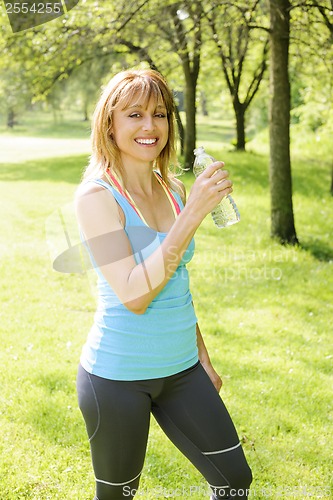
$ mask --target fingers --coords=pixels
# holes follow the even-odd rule
[[[228,190],[228,194],[232,192],[233,190],[233,182],[229,179],[225,177],[223,177],[222,180],[217,182],[216,185],[218,192],[225,191],[223,190]]]
[[[200,176],[204,179],[210,179],[213,183],[214,184],[218,184],[229,177],[229,173],[227,170],[223,169],[224,165],[224,162],[217,161],[208,166]],[[232,183],[231,181],[227,181],[230,183],[225,186],[226,187],[231,187]]]
[[[214,162],[207,167],[205,169],[200,176],[208,178],[213,176],[215,174],[220,171],[224,171],[221,169],[224,167],[224,162],[219,161],[215,161],[217,162]],[[228,175],[228,173],[225,169],[224,172]]]
[[[193,185],[187,202],[187,206],[193,208],[197,216],[201,214],[205,217],[210,212],[219,204],[224,197],[229,195],[233,190],[233,184],[229,177],[229,172],[223,169],[224,163],[220,161],[216,161],[211,164],[198,176]]]
[[[218,192],[227,191],[224,195],[231,193],[233,184],[229,178],[229,172],[223,169],[224,165],[224,162],[216,161],[207,167],[204,171],[200,176],[202,181],[208,185],[215,186]]]

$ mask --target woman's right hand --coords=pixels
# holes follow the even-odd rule
[[[229,178],[229,172],[223,169],[225,163],[217,161],[211,164],[196,178],[189,195],[185,208],[198,218],[199,223],[220,203],[222,199],[233,191],[232,187],[233,183]]]

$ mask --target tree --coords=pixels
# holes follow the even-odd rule
[[[326,1],[321,1],[313,0],[313,6],[315,6],[321,14],[324,25],[328,28],[330,35],[331,39],[331,43],[333,43],[333,21],[332,17],[333,7],[333,0]]]
[[[3,47],[2,56],[0,63],[0,71],[1,75],[0,88],[0,107],[6,116],[6,123],[7,127],[12,128],[18,124],[19,118],[20,115],[31,101],[32,96],[28,86],[22,76],[21,65],[17,62],[9,57],[6,47]]]
[[[20,66],[20,71],[23,79],[36,98],[46,95],[55,83],[69,77],[74,71],[85,63],[110,56],[111,54],[130,50],[121,47],[117,41],[119,34],[137,13],[150,0],[143,0],[139,3],[130,0],[118,2],[116,8],[107,2],[90,1],[82,3],[79,9],[74,9],[66,16],[32,29],[17,34],[8,38],[6,43],[7,59]],[[108,23],[104,23],[104,19],[108,19]]]
[[[270,139],[270,182],[271,204],[271,235],[283,243],[296,244],[297,240],[294,221],[292,198],[292,186],[290,152],[290,87],[288,71],[289,57],[290,27],[290,0],[269,0],[270,16],[270,115],[269,119]]]
[[[268,40],[267,31],[261,31],[264,35],[256,39],[254,35],[256,24],[255,17],[261,15],[259,11],[261,7],[259,0],[255,0],[248,4],[243,4],[239,2],[220,2],[210,7],[207,17],[219,55],[222,69],[231,98],[236,120],[237,143],[236,141],[236,150],[245,150],[246,143],[245,130],[245,114],[258,91],[266,69],[267,64]]]
[[[185,148],[185,164],[190,167],[193,162],[193,150],[195,146],[195,132],[196,84],[199,72],[201,37],[201,2],[189,3],[189,21],[184,25],[182,16],[178,12],[183,4],[177,3],[163,6],[164,16],[161,16],[161,4],[155,0],[142,0],[139,4],[133,1],[112,4],[97,2],[83,4],[81,9],[71,11],[71,15],[58,22],[49,23],[26,33],[18,35],[15,40],[10,40],[9,47],[11,59],[20,62],[27,81],[37,99],[47,95],[55,83],[69,77],[81,66],[90,61],[107,57],[113,54],[132,55],[137,57],[137,62],[146,61],[149,66],[162,72],[165,68],[161,61],[174,60],[180,58],[186,86],[185,98],[186,120]],[[179,113],[176,113],[181,137],[183,140],[184,132]],[[156,33],[163,24],[164,38],[156,37]],[[19,54],[23,46],[27,54],[23,61]],[[159,67],[154,63],[154,55],[158,55]],[[108,17],[108,25],[102,21]],[[87,16],[91,21],[87,25]],[[161,42],[165,43],[161,49]]]
[[[322,17],[324,25],[328,28],[329,32],[331,46],[333,46],[333,22],[332,18],[333,6],[333,0],[331,0],[325,4],[322,3],[315,0],[313,1],[314,5],[316,6]],[[332,161],[331,177],[331,181],[330,192],[333,197],[333,163]]]
[[[186,123],[184,147],[184,162],[185,168],[192,168],[194,159],[193,151],[196,146],[196,108],[197,86],[200,67],[200,60],[202,44],[202,24],[203,10],[201,1],[190,1],[176,2],[165,6],[165,14],[162,18],[160,14],[160,8],[156,20],[156,25],[159,27],[161,34],[168,43],[172,53],[177,54],[180,61],[184,77],[185,84],[184,95],[184,103],[186,119]]]

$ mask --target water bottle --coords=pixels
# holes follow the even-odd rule
[[[240,215],[237,207],[233,199],[229,194],[221,200],[221,201],[214,209],[211,213],[214,222],[217,227],[221,228],[232,225],[240,221]],[[200,147],[194,150],[195,158],[193,167],[193,171],[196,177],[202,173],[208,165],[216,161],[214,158],[206,153],[203,147]]]

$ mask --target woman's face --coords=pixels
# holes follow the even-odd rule
[[[168,142],[168,136],[169,128],[167,112],[163,101],[157,100],[153,97],[147,103],[138,94],[124,110],[120,105],[113,112],[113,123],[111,131],[114,139],[120,151],[121,157],[124,167],[129,166],[129,167],[141,164],[151,165],[154,160],[158,157]]]

